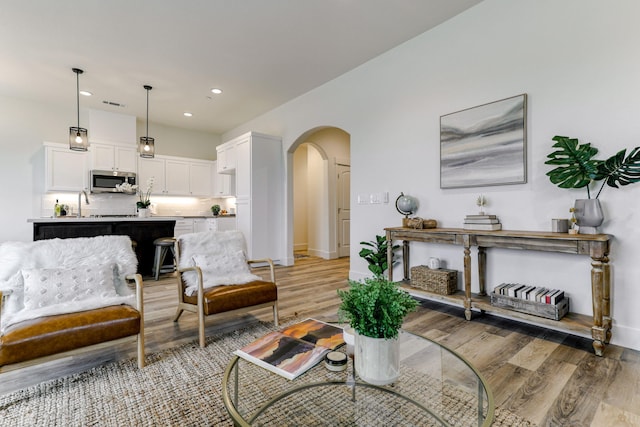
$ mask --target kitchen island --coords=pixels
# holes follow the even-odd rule
[[[58,238],[93,237],[101,235],[126,235],[136,242],[135,250],[138,261],[138,272],[144,276],[151,276],[155,251],[154,240],[161,237],[173,237],[176,220],[182,218],[170,217],[149,217],[145,218],[131,217],[119,217],[106,216],[102,217],[87,217],[79,218],[75,217],[43,218],[27,219],[33,223],[33,240],[38,240]]]

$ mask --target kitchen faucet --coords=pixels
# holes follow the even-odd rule
[[[82,217],[81,202],[81,197],[84,193],[86,203],[87,205],[90,204],[90,203],[86,190],[83,190],[78,193],[78,210],[77,217],[80,218]]]

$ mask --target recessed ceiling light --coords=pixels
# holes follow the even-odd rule
[[[193,115],[193,114],[189,112],[185,112],[182,114],[186,117],[192,117]]]
[[[82,91],[78,92],[82,95],[85,96],[92,96],[92,93],[91,92],[82,90]]]
[[[221,94],[222,92],[222,90],[218,88],[215,88],[211,89],[211,92],[215,94]]]

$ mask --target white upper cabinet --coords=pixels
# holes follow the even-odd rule
[[[166,176],[165,186],[167,195],[190,195],[189,182],[189,162],[180,160],[167,159],[165,168]]]
[[[214,173],[214,166],[213,162],[195,162],[193,161],[189,163],[189,191],[192,196],[204,196],[209,197],[213,194],[212,183],[212,176]]]
[[[89,109],[89,126],[88,131],[90,143],[122,144],[136,147],[136,117],[134,116],[98,110]]]
[[[141,191],[146,191],[148,181],[153,178],[152,194],[158,195],[162,195],[166,194],[165,181],[165,159],[156,158],[142,158],[138,157],[138,169],[137,182]]]
[[[234,142],[222,144],[216,147],[217,155],[217,172],[221,174],[231,174],[235,173],[236,167],[236,152],[235,141]]]
[[[68,145],[45,143],[45,191],[80,191],[88,187],[88,157],[86,152],[70,150]]]
[[[217,166],[214,164],[212,176],[212,197],[235,197],[235,175],[217,173]]]
[[[214,162],[193,159],[165,156],[157,156],[153,158],[138,158],[138,183],[141,189],[145,189],[149,178],[153,177],[154,181],[152,194],[161,195],[192,196],[209,197],[213,196],[212,181],[212,176],[214,169]]]
[[[123,172],[136,172],[137,168],[136,162],[137,158],[137,150],[133,147],[129,147],[95,143],[90,146],[89,150],[91,153],[91,169],[96,170],[101,170]]]

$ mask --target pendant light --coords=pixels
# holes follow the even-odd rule
[[[139,149],[140,157],[147,158],[154,158],[154,138],[148,136],[149,114],[149,91],[153,88],[147,84],[143,86],[147,93],[147,106],[146,129],[146,136],[140,138]]]
[[[80,127],[79,100],[79,75],[83,73],[83,69],[72,68],[72,72],[76,73],[77,87],[77,127],[69,127],[69,145],[71,150],[80,151],[87,151],[89,144],[88,140],[87,129]]]

